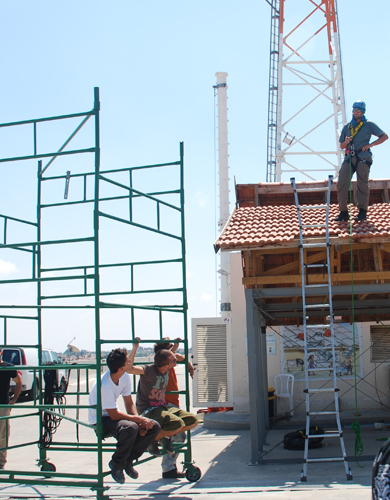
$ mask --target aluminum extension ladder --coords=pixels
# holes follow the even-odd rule
[[[336,358],[334,334],[331,279],[330,258],[330,244],[328,227],[331,187],[334,176],[329,176],[327,187],[311,188],[296,188],[295,178],[291,178],[299,222],[300,234],[300,244],[302,284],[303,326],[304,332],[305,368],[306,420],[305,443],[303,469],[301,473],[301,481],[307,481],[307,468],[309,463],[334,462],[344,462],[345,471],[348,480],[352,480],[352,474],[348,464],[342,429],[340,421],[336,368]],[[328,349],[331,353],[332,367],[322,368],[315,368],[316,371],[333,371],[333,387],[325,388],[319,388],[311,387],[312,379],[309,378],[310,367],[308,361],[308,356],[314,354],[320,350]],[[309,458],[309,440],[319,437],[339,438],[340,442],[342,455],[337,457],[317,458]],[[334,415],[336,419],[337,430],[327,431],[323,434],[310,435],[311,418],[320,415]],[[331,346],[308,347],[308,339],[307,328],[325,328],[331,330]],[[310,411],[310,396],[315,393],[334,393],[334,411]],[[323,191],[326,199],[326,204],[320,205],[310,205],[300,206],[297,193],[304,192],[313,192],[315,191]],[[308,210],[326,212],[325,223],[317,224],[303,224],[301,213]],[[328,303],[306,302],[306,296],[312,289],[327,286]],[[316,250],[314,249],[326,248],[326,263],[308,264],[306,256],[308,250]],[[327,283],[315,284],[309,284],[309,268],[322,268],[325,281],[327,276]],[[327,324],[307,324],[310,312],[324,312]],[[325,228],[326,234],[322,237],[314,237],[318,241],[313,242],[313,236],[308,243],[309,237],[304,236],[305,229],[314,229],[317,228]]]

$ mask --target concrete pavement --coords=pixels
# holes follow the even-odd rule
[[[371,426],[362,428],[362,437],[364,445],[363,456],[359,458],[360,468],[353,458],[355,433],[349,428],[345,428],[345,439],[354,481],[347,481],[343,465],[339,463],[315,464],[309,466],[307,483],[300,483],[303,452],[286,450],[280,444],[286,429],[274,430],[269,432],[267,437],[269,453],[264,456],[264,465],[254,466],[249,465],[250,451],[250,431],[245,430],[236,432],[207,430],[201,425],[192,434],[193,458],[202,471],[202,478],[196,483],[190,483],[186,480],[165,480],[161,478],[160,459],[154,459],[137,467],[140,477],[135,481],[128,478],[124,485],[119,485],[112,480],[111,476],[107,476],[105,483],[109,488],[107,496],[112,499],[180,499],[215,500],[224,497],[244,499],[251,499],[260,493],[263,499],[305,499],[314,497],[332,499],[340,498],[357,500],[370,498],[371,468],[374,455],[382,443],[379,438],[389,437],[390,432],[386,430],[378,431]],[[48,499],[95,498],[94,493],[87,488],[78,488],[76,481],[73,487],[13,485],[0,484],[0,498],[32,498]],[[68,452],[49,452],[51,462],[56,464],[58,472],[95,472],[95,454]],[[22,463],[22,470],[36,470],[37,447],[33,446],[26,448],[18,448],[10,451],[7,469],[16,471]],[[313,456],[333,456],[339,452],[339,441],[333,438],[325,440],[323,449],[313,450]],[[103,457],[107,465],[109,458],[108,453]],[[81,433],[85,437],[86,430]]]
[[[373,459],[384,439],[390,437],[389,426],[377,431],[367,417],[363,421],[361,432],[364,449],[358,465],[354,459],[355,435],[350,425],[344,425],[344,434],[349,463],[353,476],[353,481],[347,481],[343,464],[337,463],[309,464],[307,483],[299,482],[304,452],[285,450],[281,443],[286,432],[304,427],[301,417],[297,414],[288,422],[279,422],[268,433],[262,465],[253,466],[249,463],[251,455],[250,430],[233,430],[207,429],[201,424],[192,433],[192,458],[203,473],[198,483],[191,483],[186,480],[166,480],[161,477],[160,459],[154,459],[136,467],[139,472],[139,480],[128,479],[124,485],[116,484],[108,474],[104,484],[110,488],[105,495],[113,500],[127,499],[212,500],[227,498],[242,500],[252,500],[260,495],[265,500],[312,500],[315,494],[316,499],[369,500],[371,496],[371,471]],[[37,486],[0,483],[0,499],[96,499],[96,494],[87,488],[80,488],[75,480],[73,486]],[[49,451],[49,460],[57,466],[57,472],[73,474],[84,473],[96,473],[96,453]],[[9,471],[37,471],[38,449],[36,443],[29,446],[11,449],[8,454],[9,461],[4,472],[0,472],[1,476],[10,475]],[[24,419],[12,419],[11,446],[36,441],[39,436],[38,417],[32,416]],[[325,438],[323,447],[310,453],[310,457],[322,456],[327,457],[340,455],[339,438]],[[75,423],[63,420],[55,435],[53,440],[76,442]],[[94,432],[86,427],[80,427],[80,442],[95,442]],[[23,403],[13,409],[13,416],[25,412]],[[111,454],[106,452],[103,458],[106,471]],[[87,422],[87,410],[80,410],[80,419]],[[67,409],[67,416],[75,418],[75,410]],[[76,398],[68,395],[68,404],[74,404]],[[81,396],[81,404],[87,404],[86,396]],[[379,418],[372,416],[372,423]]]

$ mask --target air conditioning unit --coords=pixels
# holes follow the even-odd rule
[[[192,351],[191,360],[195,369],[193,383],[193,407],[228,407],[233,406],[233,385],[231,351],[231,324],[226,322],[220,317],[215,318],[192,318]]]

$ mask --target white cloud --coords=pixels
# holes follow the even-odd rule
[[[150,301],[145,299],[143,300],[142,300],[136,305],[141,306],[148,306],[155,305]]]
[[[213,298],[213,296],[209,294],[205,293],[201,295],[201,300],[204,301],[211,301]]]
[[[16,268],[15,264],[1,260],[0,261],[0,274],[9,274],[18,272],[17,268]]]
[[[208,203],[206,202],[208,201],[207,198],[202,191],[198,191],[196,194],[197,204],[201,207],[206,207]]]

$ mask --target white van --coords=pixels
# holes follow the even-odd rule
[[[32,348],[19,348],[3,347],[3,361],[9,362],[16,366],[38,366],[38,349]],[[35,372],[35,381],[34,378],[34,370],[20,370],[17,372],[21,375],[22,381],[22,388],[21,395],[25,395],[29,401],[34,400],[34,387],[36,396],[38,395],[39,385],[39,371]],[[55,364],[61,364],[62,362],[54,351],[49,349],[42,349],[42,365],[54,363]],[[59,388],[65,392],[67,384],[67,371],[64,369],[59,369],[57,383]],[[12,391],[15,386],[15,382],[11,379],[10,390]],[[34,385],[34,381],[37,383]]]

